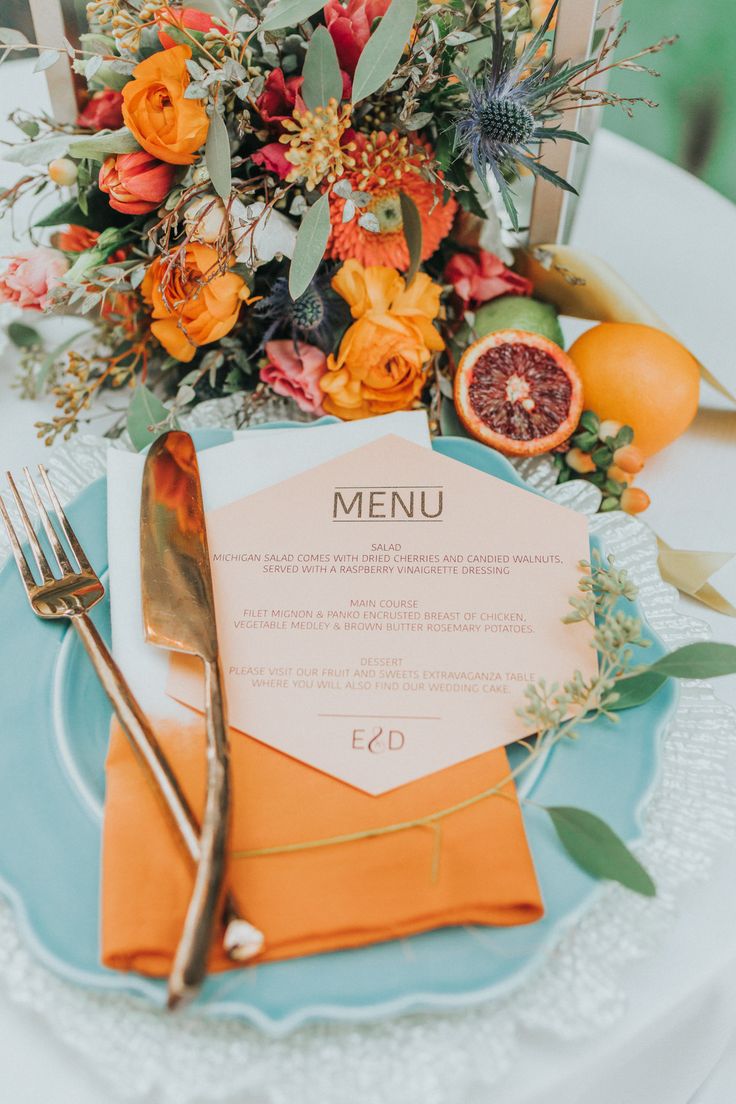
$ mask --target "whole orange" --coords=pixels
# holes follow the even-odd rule
[[[605,322],[597,325],[580,336],[569,350],[569,355],[578,369],[583,385],[585,407],[594,411],[602,420],[612,419],[631,426],[634,431],[634,442],[647,457],[656,453],[681,435],[693,420],[698,407],[700,375],[698,364],[686,348],[670,335],[657,329],[642,324]]]

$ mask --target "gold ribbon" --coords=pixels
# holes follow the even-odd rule
[[[561,245],[543,245],[517,254],[517,268],[533,282],[535,295],[551,303],[561,314],[598,321],[640,323],[671,333],[671,329],[649,306],[607,263],[591,254]],[[704,380],[736,406],[736,396],[695,356]]]
[[[534,283],[534,295],[552,304],[560,314],[602,322],[608,321],[645,324],[670,333],[670,329],[649,306],[607,263],[593,255],[566,246],[549,244],[518,252],[516,268]],[[728,616],[736,617],[736,608],[709,581],[711,576],[735,557],[736,553],[726,553],[673,549],[658,536],[659,568],[663,579],[705,605]],[[702,378],[736,407],[736,396],[696,357]]]

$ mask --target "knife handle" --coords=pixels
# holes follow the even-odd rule
[[[102,686],[105,691],[123,731],[133,747],[139,762],[150,778],[192,862],[198,863],[200,855],[200,830],[198,822],[158,741],[155,734],[103,639],[86,613],[72,616],[71,621],[81,640]],[[224,944],[227,955],[235,961],[246,961],[259,951],[264,943],[262,934],[242,918],[233,896],[229,893],[225,901],[224,918],[226,926]]]
[[[193,888],[179,944],[176,950],[168,984],[168,1007],[173,1009],[192,999],[204,980],[215,926],[221,908],[228,842],[230,795],[228,738],[224,691],[219,659],[205,660],[206,738],[207,777],[205,805],[199,844],[200,852]]]

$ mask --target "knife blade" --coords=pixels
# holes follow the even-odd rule
[[[146,457],[142,486],[140,529],[141,584],[145,640],[157,646],[199,657],[204,665],[206,714],[207,772],[205,807],[202,819],[199,854],[191,896],[168,982],[168,1004],[171,1009],[189,1001],[196,993],[206,974],[207,960],[222,899],[228,833],[230,794],[226,704],[218,648],[213,592],[203,504],[195,446],[189,434],[177,430],[164,433],[151,446]]]

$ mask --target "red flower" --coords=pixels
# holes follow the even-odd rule
[[[160,205],[169,193],[177,166],[162,162],[144,150],[133,153],[115,155],[106,159],[101,168],[98,181],[100,189],[109,194],[111,207],[123,213],[133,215],[148,213]]]
[[[256,164],[275,175],[283,181],[294,168],[287,160],[285,154],[289,146],[276,142],[266,144],[251,155],[251,160]]]
[[[328,0],[323,10],[327,27],[333,39],[341,68],[353,77],[362,50],[369,38],[374,20],[383,16],[389,7],[390,0],[349,0],[345,6],[338,0]]]
[[[269,72],[263,91],[256,101],[256,107],[265,122],[281,132],[283,121],[292,117],[295,107],[302,111],[307,109],[299,93],[304,79],[301,75],[285,78],[282,69],[278,68]],[[349,100],[352,92],[352,82],[347,72],[342,71],[343,89],[342,96],[343,100]]]
[[[532,282],[507,268],[497,256],[481,250],[476,256],[459,252],[447,263],[444,273],[445,280],[452,285],[456,294],[465,306],[476,306],[509,293],[517,295],[531,295],[533,288]]]
[[[66,229],[55,234],[52,240],[55,248],[65,252],[80,253],[92,248],[96,245],[100,235],[98,231],[74,224],[70,224]],[[110,260],[124,260],[127,254],[125,248],[119,248],[109,255]]]
[[[297,97],[303,78],[294,76],[286,79],[283,72],[279,67],[269,72],[264,88],[256,102],[256,107],[264,121],[280,130],[280,124],[286,119],[291,117],[297,101]],[[306,106],[301,102],[300,109]]]
[[[189,31],[199,32],[203,34],[212,29],[225,30],[222,25],[216,22],[209,13],[190,7],[177,8],[173,7],[165,7],[158,12],[156,20],[160,44],[165,49],[169,49],[184,42],[191,43],[186,37],[176,39],[169,34],[165,28],[180,29],[184,28]]]
[[[76,123],[80,126],[94,130],[117,129],[123,126],[122,109],[122,94],[118,91],[107,88],[103,90],[93,93],[85,106],[78,115]]]
[[[65,252],[83,252],[93,247],[99,236],[99,232],[71,223],[66,229],[57,233],[54,240],[54,246]]]

